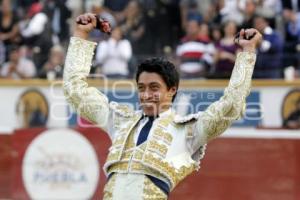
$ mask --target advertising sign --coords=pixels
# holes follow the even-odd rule
[[[39,134],[30,144],[26,150],[22,165],[22,177],[25,188],[31,199],[35,200],[46,199],[58,199],[62,200],[79,199],[90,199],[93,195],[98,184],[100,167],[95,150],[88,140],[76,131],[69,129],[51,129]]]

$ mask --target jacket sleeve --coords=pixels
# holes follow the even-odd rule
[[[101,127],[106,129],[108,124],[110,113],[109,105],[107,97],[103,94],[96,88],[92,87],[89,87],[86,81],[89,74],[93,56],[96,44],[92,42],[75,37],[72,37],[70,41],[66,58],[63,79],[63,89],[65,97],[68,102],[76,111],[79,115],[85,118],[95,124]]]
[[[229,83],[227,87],[224,91],[224,95],[217,101],[211,104],[198,118],[194,125],[194,133],[198,141],[196,146],[202,145],[215,138],[221,134],[236,120],[242,117],[245,111],[246,105],[246,97],[250,94],[251,82],[254,66],[256,60],[256,56],[254,53],[244,52],[240,52],[237,56],[235,64]]]

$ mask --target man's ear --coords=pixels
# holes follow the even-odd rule
[[[178,89],[174,86],[170,88],[168,92],[168,94],[171,98],[172,97],[176,94],[177,90]]]

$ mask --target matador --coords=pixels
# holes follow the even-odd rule
[[[173,189],[192,172],[200,168],[200,161],[203,157],[207,143],[221,134],[236,120],[242,117],[245,111],[246,99],[250,92],[251,79],[256,59],[256,47],[261,39],[261,34],[255,29],[241,30],[236,41],[243,50],[237,55],[235,65],[228,85],[224,91],[224,95],[217,101],[213,103],[204,111],[184,116],[177,114],[171,106],[177,93],[179,82],[179,75],[174,65],[167,60],[156,58],[151,58],[144,61],[137,67],[136,78],[137,91],[141,110],[136,110],[116,102],[109,102],[108,98],[96,88],[88,86],[86,80],[89,75],[96,43],[87,40],[89,32],[96,28],[96,20],[94,15],[87,13],[76,18],[82,22],[76,25],[73,37],[71,37],[66,58],[63,80],[63,87],[66,99],[73,108],[83,117],[106,130],[112,142],[107,159],[104,165],[104,170],[107,176],[107,182],[104,189],[104,200],[111,200],[165,200]]]

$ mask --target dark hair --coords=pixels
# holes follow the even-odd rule
[[[142,72],[153,72],[159,74],[162,78],[167,86],[168,89],[175,86],[177,90],[178,89],[179,83],[179,74],[174,65],[174,64],[162,58],[150,58],[140,63],[137,69],[136,76],[136,80],[137,84],[138,82],[139,77]],[[173,96],[172,100],[173,102],[176,96],[177,92],[176,90],[176,92],[174,96]]]
[[[10,45],[7,49],[8,52],[10,53],[15,51],[19,51],[20,47],[20,46],[16,44],[14,44]]]

